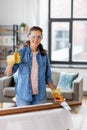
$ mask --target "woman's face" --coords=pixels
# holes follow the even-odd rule
[[[42,35],[40,31],[39,30],[35,30],[30,32],[32,33],[29,35],[30,46],[34,47],[32,48],[37,48],[40,43],[42,39]]]

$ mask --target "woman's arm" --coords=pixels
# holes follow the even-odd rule
[[[5,72],[7,76],[13,75],[12,74],[12,70],[13,66],[9,66],[9,64],[6,68]]]
[[[55,90],[56,88],[56,86],[52,83],[54,82],[50,82],[49,84],[48,82],[48,86],[51,90]]]
[[[52,92],[54,99],[55,102],[61,102],[65,101],[65,99],[62,94],[59,88],[55,88],[57,87],[52,83],[48,83],[49,88],[53,91]]]
[[[6,68],[5,72],[7,76],[9,76],[13,74],[15,72],[16,72],[17,69],[19,65],[16,64],[19,64],[21,60],[20,53],[18,52],[16,52],[12,55],[8,55],[7,58],[7,62],[8,66]]]

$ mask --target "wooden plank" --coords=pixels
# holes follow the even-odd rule
[[[32,112],[46,110],[54,109],[58,108],[62,108],[62,106],[58,103],[45,103],[47,104],[36,105],[21,107],[16,107],[5,109],[1,109],[0,112],[0,116],[14,114],[23,113],[28,112]],[[68,101],[67,104],[68,102],[69,106],[76,106],[81,105],[81,103],[76,101]]]

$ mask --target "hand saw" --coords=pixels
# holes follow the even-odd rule
[[[55,102],[58,102],[61,106],[67,110],[70,110],[68,111],[73,110],[71,108],[65,100],[66,99],[59,100],[61,99],[55,99]]]

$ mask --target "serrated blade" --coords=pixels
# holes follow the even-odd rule
[[[67,102],[64,101],[60,103],[61,106],[67,110],[69,110],[70,112],[71,108],[67,103]]]

